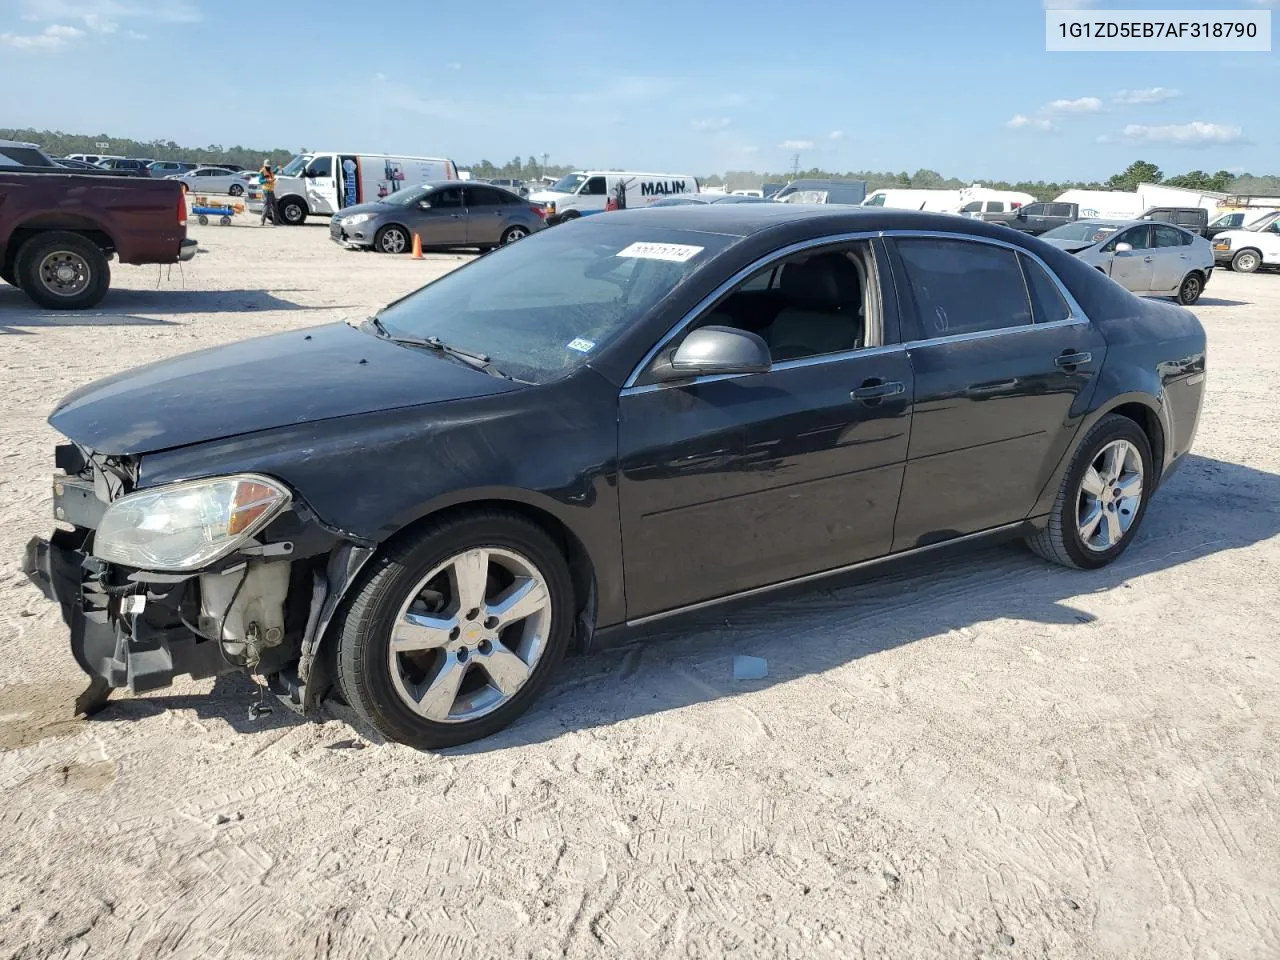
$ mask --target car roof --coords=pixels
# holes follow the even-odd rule
[[[1009,229],[974,219],[945,214],[843,204],[762,203],[699,203],[629,209],[608,213],[608,221],[614,223],[715,233],[744,237],[771,229],[789,225],[805,228],[804,232],[817,236],[827,233],[852,232],[874,232],[886,230],[937,231],[987,236],[1009,241]]]

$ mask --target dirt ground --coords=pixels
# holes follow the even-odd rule
[[[1198,312],[1210,334],[1209,394],[1194,453],[1153,503],[1140,537],[1117,565],[1091,574],[1050,567],[1016,546],[990,548],[914,571],[705,617],[651,644],[569,661],[548,693],[512,730],[473,746],[432,755],[369,740],[340,717],[307,723],[282,710],[250,721],[256,687],[242,678],[180,683],[165,693],[117,700],[93,720],[72,720],[69,705],[83,685],[58,614],[17,571],[22,544],[49,529],[53,434],[44,419],[60,395],[95,378],[196,348],[366,313],[461,261],[450,254],[422,262],[338,250],[320,224],[301,228],[193,227],[205,251],[183,269],[116,267],[113,291],[98,311],[52,316],[0,285],[0,958],[645,957],[848,957],[1255,958],[1280,956],[1280,415],[1280,276],[1216,273]],[[736,653],[768,658],[768,679],[735,683],[730,667]]]

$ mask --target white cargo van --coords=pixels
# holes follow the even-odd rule
[[[460,179],[455,164],[449,159],[365,153],[317,152],[295,156],[277,175],[275,193],[281,221],[286,224],[300,224],[310,215],[331,216],[342,208],[376,200],[425,181]],[[260,191],[250,190],[250,200],[261,200]]]
[[[878,189],[867,196],[861,205],[883,207],[895,209],[920,210],[934,212],[953,212],[959,205],[961,191],[955,190],[908,189]]]
[[[547,224],[552,225],[571,219],[608,210],[641,207],[665,197],[694,194],[699,191],[698,181],[691,175],[610,171],[581,171],[565,175],[548,189],[531,194],[529,200],[545,204],[547,211]]]

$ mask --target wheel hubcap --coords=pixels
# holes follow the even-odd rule
[[[1086,549],[1095,552],[1103,552],[1112,548],[1122,540],[1131,527],[1141,505],[1143,493],[1143,465],[1141,455],[1135,445],[1127,440],[1115,440],[1104,446],[1093,459],[1082,478],[1077,505],[1077,519],[1079,535]]]
[[[520,228],[514,228],[508,232],[507,239],[508,243],[514,242],[526,236],[526,231]]]
[[[45,288],[55,295],[64,296],[73,296],[84,291],[89,285],[91,274],[87,261],[77,253],[69,251],[56,251],[47,255],[41,263],[39,270],[39,275]]]
[[[1250,253],[1239,258],[1239,263],[1240,267],[1246,270],[1249,270],[1253,268],[1255,264],[1255,258]]]
[[[544,578],[530,560],[512,551],[495,548],[477,548],[458,554],[431,571],[414,589],[401,608],[393,626],[389,651],[389,666],[394,687],[405,704],[422,718],[441,723],[457,723],[483,718],[507,702],[525,685],[545,650],[551,626],[551,598]]]
[[[1197,280],[1193,278],[1189,278],[1184,285],[1184,297],[1187,299],[1191,299],[1195,297],[1199,289],[1199,284]]]
[[[405,246],[405,238],[399,231],[391,230],[384,234],[383,243],[384,252],[397,253],[402,252]]]

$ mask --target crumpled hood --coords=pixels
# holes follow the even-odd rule
[[[84,386],[63,398],[48,419],[52,427],[95,453],[140,454],[289,425],[522,389],[522,384],[499,379],[422,349],[398,345],[340,323],[317,327],[242,341],[146,365]]]

